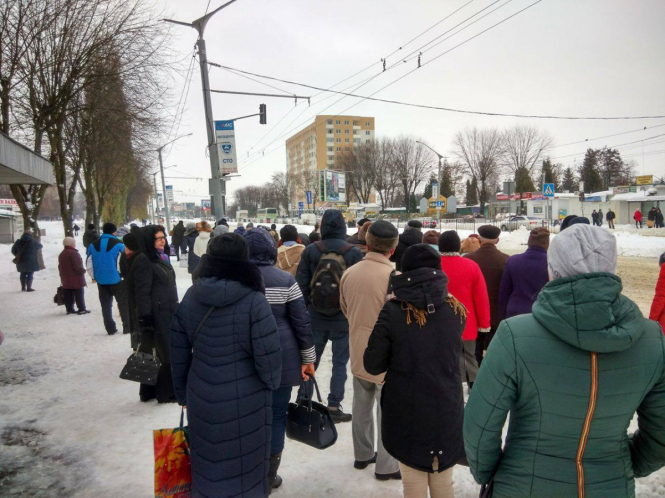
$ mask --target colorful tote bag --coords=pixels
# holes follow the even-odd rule
[[[191,494],[192,484],[190,457],[187,426],[183,426],[184,418],[184,408],[181,417],[180,426],[173,429],[162,429],[153,431],[155,462],[155,498],[189,498]]]

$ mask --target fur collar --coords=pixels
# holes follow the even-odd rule
[[[235,281],[252,289],[265,294],[265,287],[262,274],[257,265],[248,261],[216,257],[209,254],[204,254],[201,259],[196,271],[198,277],[215,277],[227,280]]]

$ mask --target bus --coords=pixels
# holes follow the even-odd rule
[[[258,222],[275,222],[278,216],[278,210],[275,208],[265,208],[261,209],[258,209],[257,214]]]

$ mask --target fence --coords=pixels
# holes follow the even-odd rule
[[[477,220],[475,219],[469,220],[461,218],[457,218],[454,223],[444,223],[442,219],[442,229],[450,229],[471,231],[475,234],[479,226],[490,225],[498,227],[504,232],[510,232],[521,229],[523,227],[530,230],[539,227],[545,227],[552,233],[559,233],[560,220],[539,220],[535,223],[531,222],[536,220],[524,221],[510,221],[506,220],[502,221],[489,220],[481,219]]]

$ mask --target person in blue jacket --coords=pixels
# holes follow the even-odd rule
[[[92,269],[94,277],[98,287],[99,297],[105,328],[108,334],[113,336],[117,331],[117,327],[113,317],[113,299],[115,298],[119,308],[123,327],[123,333],[129,333],[128,321],[128,312],[126,292],[122,283],[118,267],[118,260],[120,255],[124,250],[124,244],[116,237],[117,227],[111,222],[103,224],[103,233],[101,237],[89,245],[87,249],[87,267]]]
[[[314,364],[316,357],[309,315],[302,293],[293,275],[276,267],[277,247],[274,238],[264,226],[245,233],[245,238],[249,247],[250,261],[257,265],[262,274],[266,290],[266,297],[277,323],[282,351],[282,371],[280,387],[273,392],[272,437],[269,476],[269,482],[272,489],[278,488],[282,483],[282,479],[277,474],[284,446],[288,407],[293,387],[299,386],[302,380],[309,380],[308,375],[314,375]]]
[[[249,251],[246,240],[238,234],[227,233],[211,239],[207,254],[202,255],[198,269],[199,277],[189,289],[175,313],[170,328],[171,363],[175,395],[179,404],[187,407],[192,478],[192,498],[265,497],[270,493],[268,479],[272,417],[272,391],[280,387],[282,359],[278,327],[267,299],[261,272],[256,265],[248,261]]]

